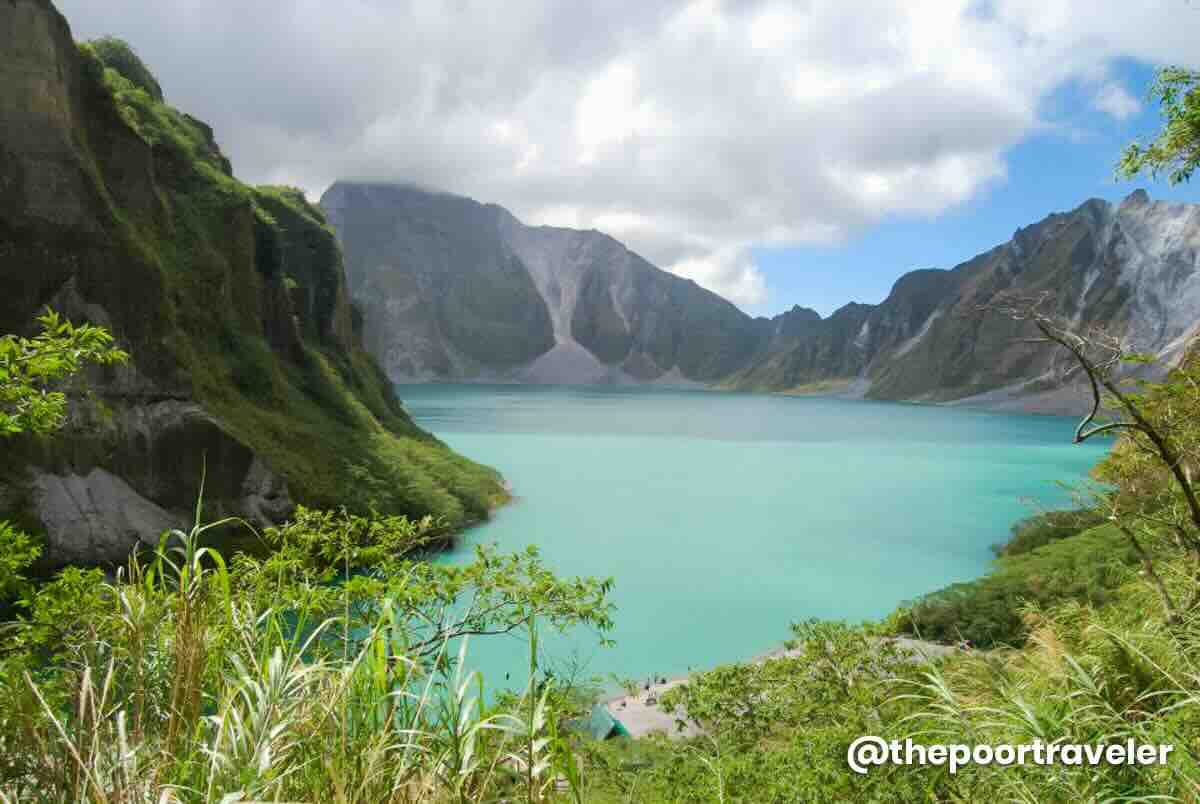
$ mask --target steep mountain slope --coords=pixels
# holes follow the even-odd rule
[[[10,0],[0,4],[0,332],[23,332],[44,305],[110,327],[133,358],[132,365],[86,377],[87,397],[75,393],[68,430],[49,439],[6,440],[0,460],[0,514],[46,536],[48,563],[120,561],[138,541],[156,541],[161,530],[186,520],[207,464],[206,505],[214,514],[235,513],[263,523],[287,515],[295,501],[437,515],[455,525],[479,519],[503,493],[497,474],[457,456],[411,423],[385,377],[361,346],[357,315],[350,305],[337,241],[320,212],[294,190],[246,187],[235,179],[208,126],[165,105],[158,83],[127,45],[111,40],[76,46],[67,23],[48,0]]]
[[[338,182],[324,196],[321,203],[343,242],[351,291],[364,308],[367,344],[394,380],[457,379],[544,382],[714,382],[744,365],[762,344],[767,329],[724,300],[690,281],[659,270],[600,232],[525,226],[501,207],[404,186]]]
[[[1056,312],[1082,327],[1098,325],[1126,338],[1134,349],[1175,359],[1200,322],[1200,205],[1155,203],[1141,190],[1116,206],[1097,199],[1018,231],[1012,240],[949,271],[917,271],[901,277],[886,300],[876,307],[840,311],[810,333],[775,343],[768,352],[729,380],[730,386],[779,391],[823,380],[853,379],[867,396],[883,399],[949,401],[1050,410],[1079,410],[1087,396],[1061,387],[1059,376],[1063,355],[1021,341],[1033,333],[1004,317],[980,311],[1003,293],[1030,295],[1051,291]],[[826,354],[814,349],[814,344],[831,339],[836,329],[858,328],[853,338]]]

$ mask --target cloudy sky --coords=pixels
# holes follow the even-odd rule
[[[1121,144],[1153,132],[1158,115],[1144,97],[1156,63],[1200,67],[1200,5],[1190,0],[655,0],[338,0],[56,0],[80,39],[110,34],[129,40],[157,74],[171,103],[211,123],[240,177],[248,181],[296,184],[316,198],[338,178],[411,181],[504,205],[528,222],[604,229],[664,268],[686,275],[755,313],[773,313],[799,303],[827,313],[849,300],[878,302],[901,272],[918,267],[948,267],[1010,237],[1015,228],[1094,196],[1120,198],[1135,187],[1111,181]],[[1200,201],[1196,188],[1145,183],[1155,196]]]

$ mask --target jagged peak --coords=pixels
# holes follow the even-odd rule
[[[1123,208],[1134,206],[1142,206],[1154,203],[1148,193],[1144,188],[1138,188],[1131,193],[1121,202],[1120,207]]]
[[[823,320],[821,315],[814,309],[795,304],[788,310],[773,317],[771,320],[775,321],[779,321],[787,319],[801,319],[817,321]]]
[[[832,319],[855,314],[868,313],[878,307],[878,305],[868,304],[852,301],[835,310],[828,318]]]

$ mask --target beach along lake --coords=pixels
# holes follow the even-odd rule
[[[882,402],[625,387],[403,385],[397,389],[416,421],[464,455],[502,471],[516,498],[490,522],[465,533],[442,561],[469,561],[477,543],[495,544],[506,553],[536,545],[548,567],[562,575],[614,578],[615,647],[599,647],[593,634],[544,635],[545,662],[559,674],[631,679],[673,675],[749,658],[777,647],[790,636],[789,623],[814,618],[858,621],[883,617],[904,601],[987,572],[994,544],[1006,541],[1013,523],[1041,510],[1070,506],[1070,493],[1059,484],[1081,484],[1108,444],[1072,445],[1075,419]],[[484,672],[489,687],[522,685],[526,677],[525,641],[519,637],[477,639],[470,643],[468,665]]]

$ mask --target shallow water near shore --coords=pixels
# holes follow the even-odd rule
[[[619,387],[407,385],[397,389],[416,420],[462,454],[501,470],[517,498],[490,522],[467,532],[443,561],[468,561],[477,543],[494,543],[508,553],[535,544],[549,567],[561,575],[614,577],[616,647],[600,648],[590,633],[544,637],[544,654],[557,674],[641,679],[674,675],[761,655],[789,637],[789,623],[814,617],[855,621],[883,617],[904,600],[987,572],[992,544],[1007,540],[1012,523],[1041,509],[1069,505],[1069,494],[1056,484],[1081,482],[1107,444],[1072,445],[1074,419],[914,405],[816,398]],[[467,662],[484,673],[488,686],[521,687],[527,675],[527,647],[520,637],[474,639]]]

